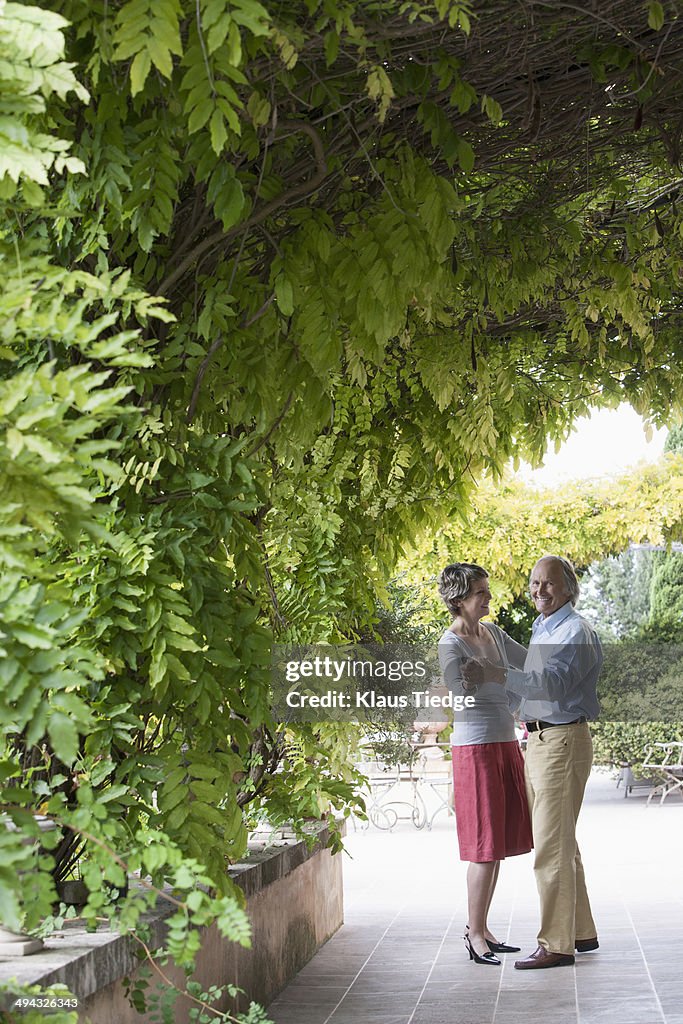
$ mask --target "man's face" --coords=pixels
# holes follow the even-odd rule
[[[561,564],[551,559],[542,559],[537,563],[532,572],[530,580],[530,593],[537,609],[544,617],[548,617],[560,608],[568,601],[570,596]]]

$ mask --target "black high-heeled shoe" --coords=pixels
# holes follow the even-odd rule
[[[493,953],[508,953],[521,951],[521,947],[513,946],[505,943],[493,942],[487,939],[487,944]]]
[[[521,951],[521,947],[512,946],[505,943],[493,942],[489,940],[486,940],[491,952],[496,953],[518,952]],[[469,925],[466,925],[466,933],[469,933]]]
[[[501,962],[495,954],[491,951],[490,951],[480,956],[474,949],[469,938],[466,934],[465,936],[463,936],[465,944],[469,954],[469,959],[479,964],[495,965],[500,966]]]

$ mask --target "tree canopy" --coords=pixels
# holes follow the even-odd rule
[[[569,558],[582,575],[597,560],[624,552],[632,542],[665,546],[683,536],[683,456],[679,453],[666,453],[659,461],[613,479],[584,480],[555,487],[537,488],[514,479],[506,479],[503,484],[482,480],[466,516],[454,516],[438,528],[424,531],[399,563],[405,581],[413,586],[424,603],[421,618],[431,623],[448,617],[436,590],[436,578],[443,567],[454,560],[480,563],[490,574],[495,608],[506,609],[519,599],[527,600],[529,575],[538,558],[550,552]],[[649,572],[643,586],[649,591]]]
[[[583,578],[581,589],[581,610],[604,639],[613,640],[634,635],[639,628],[649,621],[651,609],[651,591],[654,571],[658,561],[665,556],[661,553],[648,547],[638,548],[629,548],[617,555],[611,555],[591,565],[587,576]]]
[[[58,264],[165,298],[163,321],[127,307],[125,327],[141,330],[138,351],[154,362],[133,383],[145,422],[123,464],[142,504],[174,505],[187,499],[187,480],[172,459],[190,443],[196,472],[211,477],[217,466],[213,439],[240,446],[230,463],[260,489],[252,507],[232,510],[232,528],[247,533],[227,546],[255,555],[245,574],[270,606],[271,623],[280,632],[344,630],[368,612],[373,558],[385,567],[420,525],[465,501],[472,480],[485,468],[502,468],[510,457],[537,457],[587,406],[627,398],[658,421],[677,408],[680,323],[679,113],[676,86],[683,46],[677,11],[657,4],[612,3],[596,14],[591,5],[428,3],[293,3],[263,6],[253,0],[149,4],[139,0],[105,4],[71,0],[49,5],[71,21],[67,50],[92,98],[49,110],[87,172],[52,181],[48,239],[41,214],[20,211],[23,239],[39,237]],[[11,208],[40,202],[46,178],[31,181],[17,157],[4,175]],[[221,501],[252,501],[239,490]]]

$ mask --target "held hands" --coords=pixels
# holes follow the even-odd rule
[[[464,682],[464,687],[468,692],[475,689],[484,682],[494,682],[504,686],[506,681],[506,674],[503,668],[485,658],[478,659],[470,658],[463,663],[461,670]]]
[[[462,663],[461,670],[463,681],[463,689],[467,692],[471,692],[484,682],[484,670],[482,662],[470,657]]]

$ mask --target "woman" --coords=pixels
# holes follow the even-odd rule
[[[445,567],[439,578],[439,592],[454,619],[439,641],[439,659],[445,683],[455,696],[475,696],[475,706],[455,714],[452,738],[452,751],[456,821],[461,859],[469,862],[467,876],[469,925],[464,936],[471,960],[483,964],[500,965],[499,952],[517,952],[519,948],[498,942],[488,927],[487,918],[502,858],[527,853],[532,847],[531,824],[525,788],[523,759],[515,734],[514,720],[509,708],[505,689],[496,682],[483,682],[476,686],[464,680],[461,671],[464,662],[485,660],[499,666],[523,667],[526,650],[494,624],[480,621],[488,615],[491,597],[487,572],[477,564],[455,563]]]

